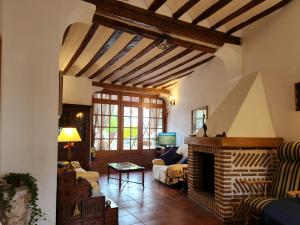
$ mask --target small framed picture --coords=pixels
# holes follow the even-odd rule
[[[295,95],[296,107],[296,111],[300,111],[300,82],[299,82],[295,84]]]

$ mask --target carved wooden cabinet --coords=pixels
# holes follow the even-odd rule
[[[76,142],[72,148],[72,160],[79,161],[81,166],[86,170],[90,170],[90,157],[91,135],[91,106],[83,105],[67,104],[63,104],[63,108],[62,113],[59,120],[59,128],[68,127],[76,127],[83,142]],[[63,147],[66,143],[58,143],[58,161],[67,161],[67,151]]]
[[[91,187],[88,181],[84,179],[80,179],[76,180],[76,172],[72,169],[59,169],[58,172],[57,202],[57,225],[105,225],[105,197],[101,195],[96,197],[91,197]]]

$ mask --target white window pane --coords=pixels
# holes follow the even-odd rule
[[[157,130],[155,129],[150,129],[150,138],[156,138],[157,132]]]
[[[118,100],[118,95],[111,95],[111,100]]]
[[[157,116],[158,118],[162,118],[162,109],[158,108],[157,111]]]
[[[94,140],[94,147],[96,150],[100,150],[100,140]]]
[[[108,116],[102,116],[102,126],[105,127],[109,127],[109,121],[110,117]]]
[[[156,108],[150,108],[150,117],[156,117]]]
[[[131,101],[131,97],[129,96],[123,96],[123,101]]]
[[[124,107],[124,116],[131,116],[131,107]]]
[[[118,105],[111,105],[111,110],[110,114],[113,115],[118,115]]]
[[[117,138],[118,134],[118,128],[110,128],[110,133],[109,137],[112,139],[113,138]]]
[[[144,103],[149,103],[150,101],[150,99],[148,98],[144,98]]]
[[[93,116],[93,126],[101,126],[101,116]]]
[[[101,104],[94,103],[93,106],[93,114],[101,114]]]
[[[157,123],[157,128],[162,128],[163,126],[162,122],[163,123],[162,119],[158,119],[157,121],[158,125]]]
[[[139,102],[140,100],[140,98],[138,97],[132,97],[132,102]]]
[[[152,104],[156,104],[156,99],[150,99],[150,103]]]
[[[102,94],[102,99],[110,99],[110,95],[108,94]]]
[[[132,107],[132,110],[131,115],[134,117],[138,117],[138,108],[136,107]]]
[[[130,150],[130,139],[123,139],[123,149],[126,150]]]
[[[112,139],[114,140],[110,140],[110,150],[117,150],[117,146],[118,142],[117,144],[117,139]]]
[[[150,137],[149,133],[149,129],[143,129],[143,138],[146,139],[144,138],[149,138]]]
[[[107,139],[102,139],[101,144],[101,150],[109,150],[109,140]]]
[[[105,115],[109,115],[110,113],[110,105],[108,104],[102,104],[102,114]]]
[[[156,126],[156,118],[150,118],[150,128],[156,128],[157,124]]]
[[[109,138],[109,128],[103,128],[102,131],[102,138]]]
[[[131,150],[137,150],[138,146],[138,139],[131,139]]]
[[[156,139],[150,139],[150,149],[155,149],[156,147]]]
[[[131,117],[131,126],[134,127],[138,127],[138,118],[133,117],[132,119]]]
[[[130,119],[132,118],[128,117],[124,117],[124,127],[130,127],[131,122]]]
[[[149,108],[144,107],[143,110],[143,117],[149,117],[150,115],[150,113]]]

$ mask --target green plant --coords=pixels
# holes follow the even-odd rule
[[[31,214],[30,215],[29,225],[36,225],[39,220],[44,219],[45,219],[45,213],[39,208],[37,203],[38,199],[38,188],[36,183],[36,179],[28,173],[10,173],[6,175],[2,178],[10,185],[8,186],[0,186],[0,204],[4,211],[10,208],[11,207],[10,203],[16,192],[15,188],[21,185],[22,185],[26,186],[30,195],[30,199],[27,206],[30,210]]]

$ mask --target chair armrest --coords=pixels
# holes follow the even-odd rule
[[[154,159],[153,161],[152,159],[152,164],[155,165],[165,165],[164,161],[161,159]]]
[[[299,197],[300,195],[300,190],[295,190],[297,191],[288,191],[287,194],[289,197],[294,197],[292,198],[296,197]]]

